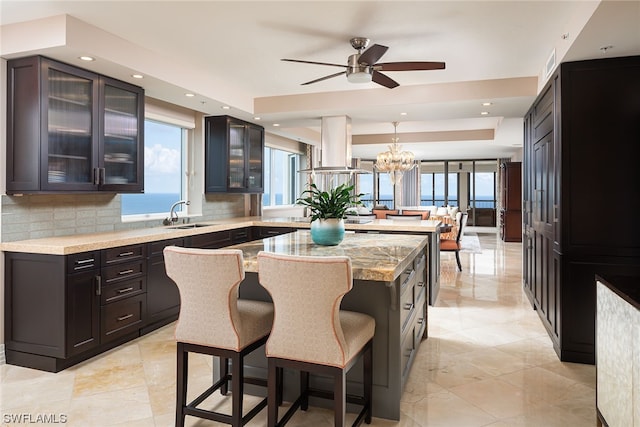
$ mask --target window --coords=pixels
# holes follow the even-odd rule
[[[265,147],[265,153],[263,167],[265,180],[264,185],[263,202],[263,206],[270,206],[294,204],[301,191],[302,174],[298,173],[301,162],[301,155],[283,150],[270,147]]]
[[[183,183],[187,134],[188,130],[176,125],[146,119],[145,123],[144,180],[144,194],[121,194],[121,215],[126,216],[140,215],[145,217],[159,215],[166,215],[173,203],[186,198],[184,181]],[[176,211],[182,210],[183,204]]]

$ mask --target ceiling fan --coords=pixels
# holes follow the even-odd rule
[[[346,68],[346,70],[303,83],[301,85],[306,85],[315,83],[345,74],[349,82],[356,83],[364,83],[372,81],[388,88],[395,88],[400,84],[379,71],[405,71],[445,69],[445,62],[428,62],[424,61],[410,62],[396,62],[380,63],[376,62],[389,50],[387,46],[375,44],[367,49],[370,39],[362,37],[355,37],[350,40],[352,47],[358,51],[358,53],[350,55],[346,64],[348,65],[291,59],[281,59],[284,61],[310,64],[334,66]]]

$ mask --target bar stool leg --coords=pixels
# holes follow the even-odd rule
[[[185,420],[184,406],[186,405],[188,369],[188,353],[185,352],[183,343],[179,342],[177,344],[177,380],[176,387],[177,391],[176,396],[176,426],[184,426]]]
[[[363,375],[364,395],[365,403],[367,406],[367,410],[365,416],[365,423],[370,424],[372,420],[372,351],[372,342],[370,341],[366,346],[365,351],[363,357]]]
[[[224,379],[228,376],[228,358],[220,357],[219,356],[220,372],[220,378],[225,380],[220,389],[221,396],[222,395],[227,395],[228,393],[228,380]]]
[[[244,369],[243,356],[237,355],[232,358],[231,376],[232,388],[232,427],[242,427],[243,409],[243,387]]]
[[[308,408],[308,404],[309,398],[308,399],[309,381],[309,371],[300,371],[300,393],[303,398],[301,401],[300,409],[305,412]]]
[[[340,370],[340,372],[335,376],[334,381],[334,403],[335,419],[334,423],[335,427],[345,427],[346,411],[346,376],[344,370]]]
[[[268,405],[268,427],[274,427],[277,425],[278,415],[278,408],[279,404],[278,399],[282,399],[282,384],[277,384],[281,381],[282,369],[276,366],[276,362],[272,358],[268,358],[268,395],[267,399]],[[277,396],[279,392],[281,396]]]
[[[284,382],[283,373],[283,368],[279,367],[280,368],[276,368],[276,388],[277,406],[281,406],[283,403],[283,380]]]

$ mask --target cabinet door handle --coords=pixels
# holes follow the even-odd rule
[[[81,264],[92,263],[96,260],[93,258],[89,258],[91,259],[78,260],[77,259],[76,264]]]
[[[409,311],[413,309],[414,305],[413,303],[407,303],[404,305],[404,309]]]
[[[127,319],[131,318],[135,315],[131,314],[128,314],[117,318],[117,321],[123,321]]]
[[[99,168],[100,178],[98,183],[102,185],[105,184],[106,180],[106,168]]]
[[[119,294],[123,294],[128,292],[133,291],[134,288],[132,287],[127,287],[129,288],[124,288],[117,291]]]
[[[99,296],[101,295],[101,276],[97,275],[96,277],[95,275],[96,289],[96,295]]]
[[[134,252],[130,251],[128,252],[124,252],[119,254],[118,256],[121,257],[129,256],[134,254]]]
[[[118,274],[120,275],[124,275],[129,274],[134,272],[134,270],[132,269],[127,269],[129,270],[124,270],[119,272]]]
[[[99,185],[99,168],[94,168],[93,172],[94,172],[93,180],[93,184],[95,185]]]

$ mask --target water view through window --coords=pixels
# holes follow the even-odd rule
[[[144,179],[144,194],[121,194],[122,215],[165,213],[169,211],[171,205],[182,198],[182,182],[183,172],[182,163],[184,130],[177,126],[169,124],[146,120],[145,124]]]

